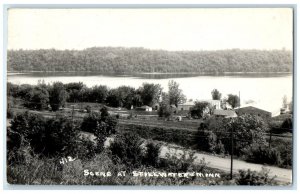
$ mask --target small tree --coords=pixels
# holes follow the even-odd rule
[[[179,89],[179,84],[173,80],[171,80],[170,82],[169,80],[168,87],[169,91],[168,92],[169,101],[170,105],[174,104],[177,108],[178,104],[180,104],[186,102],[186,97],[183,93],[181,89]]]
[[[246,170],[239,170],[239,176],[238,176],[236,181],[238,185],[278,185],[278,182],[274,180],[275,177],[271,178],[269,174],[270,170],[269,170],[265,168],[261,168],[263,169],[259,172],[255,171],[251,171],[250,169]]]
[[[121,134],[117,135],[115,139],[111,144],[109,148],[111,152],[114,157],[113,159],[115,163],[122,162],[120,163],[124,164],[130,168],[131,167],[139,167],[141,164],[143,158],[143,154],[141,144],[142,146],[142,141],[139,136],[133,133],[124,133],[126,134]]]
[[[46,119],[43,116],[26,112],[15,116],[11,123],[12,124],[8,138],[10,139],[8,146],[9,150],[16,150],[24,142],[31,147],[34,152],[43,156],[61,156],[71,154],[76,156],[76,149],[77,143],[76,143],[79,139],[78,129],[74,126],[71,120],[63,117],[58,118]]]
[[[251,147],[254,143],[262,145],[266,144],[266,140],[264,136],[264,134],[267,130],[267,125],[262,118],[259,117],[254,115],[244,115],[232,119],[228,122],[224,121],[223,128],[220,130],[224,129],[224,133],[220,133],[220,134],[224,139],[221,141],[224,143],[225,147],[226,150],[229,151],[231,147],[230,133],[227,132],[233,131],[233,136],[235,140],[239,141],[239,142],[235,144],[235,154],[238,155],[242,154],[242,149],[247,147],[249,146]]]
[[[108,88],[105,86],[99,85],[101,86],[94,86],[91,90],[89,94],[89,101],[92,102],[102,103],[105,102],[106,99],[108,95]]]
[[[108,136],[115,133],[116,131],[117,124],[117,120],[108,114],[103,114],[104,110],[103,108],[102,113],[102,114],[101,114],[97,112],[92,112],[87,116],[83,119],[83,121],[81,125],[81,130],[93,133],[95,135],[97,144],[97,151],[100,152],[104,149],[104,144]]]
[[[228,104],[230,104],[233,109],[239,106],[240,106],[240,100],[238,96],[237,95],[229,94],[227,100]]]
[[[139,88],[139,91],[142,103],[145,105],[152,106],[156,103],[158,103],[162,92],[162,88],[160,84],[144,83],[143,84],[141,88]]]
[[[196,101],[194,106],[191,108],[190,112],[192,117],[195,117],[202,118],[204,114],[204,111],[208,108],[209,104],[208,102],[200,102]]]
[[[160,107],[159,108],[158,113],[159,117],[163,117],[168,119],[172,117],[173,115],[173,111],[170,105],[165,103],[161,103]]]
[[[146,147],[146,151],[145,155],[143,159],[143,163],[147,165],[157,167],[159,163],[159,159],[160,147],[158,144],[154,144],[153,142],[148,142],[150,143],[147,143],[145,147]]]
[[[59,108],[65,105],[66,100],[68,96],[68,94],[65,89],[64,86],[64,84],[60,82],[55,82],[50,89],[49,94],[49,99],[50,105],[53,111],[55,111],[59,110]]]
[[[25,95],[25,101],[24,106],[28,108],[40,110],[47,109],[49,101],[49,95],[48,91],[44,88],[39,86],[36,86]]]
[[[212,99],[215,100],[220,100],[222,95],[217,89],[213,89],[212,93],[211,91],[212,97]]]
[[[211,131],[206,130],[206,129],[201,126],[198,129],[198,130],[195,137],[196,144],[199,150],[210,152],[214,152],[217,145],[217,136]]]

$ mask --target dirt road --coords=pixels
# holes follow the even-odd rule
[[[252,170],[259,171],[264,167],[270,170],[269,176],[272,177],[276,176],[276,180],[283,182],[290,183],[292,182],[292,170],[290,169],[279,168],[277,167],[258,164],[249,163],[244,161],[234,159],[233,162],[233,172],[238,172],[238,170],[242,169],[246,170],[248,169]],[[226,172],[230,172],[230,162],[231,162],[230,158],[223,158],[206,154],[199,153],[195,153],[196,158],[195,163],[199,163],[201,159],[203,159],[204,157],[206,164],[207,162],[207,166],[225,171]],[[183,149],[179,148],[171,148],[167,146],[163,145],[161,149],[161,154],[160,152],[161,157],[163,157],[168,153],[172,154],[176,153],[179,154],[183,153]]]
[[[256,164],[243,161],[234,159],[233,162],[233,172],[236,173],[241,169],[247,170],[248,169],[258,171],[262,170],[262,166],[263,167],[270,170],[269,175],[271,177],[277,176],[274,178],[279,181],[287,183],[291,183],[292,181],[292,170],[290,169],[286,169],[273,166],[264,165],[260,164]],[[226,172],[230,172],[230,162],[231,162],[230,158],[223,158],[206,154],[196,152],[195,155],[196,156],[195,163],[199,163],[204,157],[206,163],[208,167],[214,168],[222,170]],[[171,154],[171,155],[176,153],[177,155],[183,153],[183,150],[188,150],[178,146],[174,147],[169,145],[170,144],[165,144],[161,146],[161,151],[160,155],[161,157],[165,157],[167,153]],[[91,133],[83,132],[80,133],[87,138],[88,138],[93,141],[94,137]],[[109,146],[110,142],[114,140],[111,137],[106,140],[105,145],[107,147]]]

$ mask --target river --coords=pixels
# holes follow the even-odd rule
[[[60,81],[64,83],[75,82],[82,82],[90,87],[96,85],[105,85],[111,88],[115,88],[124,85],[136,88],[140,87],[145,82],[150,83],[161,84],[161,85],[167,93],[168,87],[168,82],[171,80],[178,82],[183,92],[187,97],[187,99],[200,100],[211,99],[211,91],[215,88],[219,90],[222,94],[222,98],[230,94],[240,94],[242,106],[252,105],[265,110],[272,112],[273,116],[278,115],[281,107],[282,107],[282,98],[286,95],[289,102],[292,98],[293,92],[293,78],[292,74],[237,74],[215,75],[180,74],[134,74],[130,75],[110,74],[103,74],[95,72],[73,73],[60,72],[58,73],[37,73],[26,73],[22,74],[16,73],[8,73],[7,77],[7,81],[17,84],[37,84],[39,80],[48,83],[52,83],[56,81]]]

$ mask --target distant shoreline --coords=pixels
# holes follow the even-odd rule
[[[170,74],[177,75],[219,75],[238,74],[236,75],[243,74],[293,74],[293,72],[218,72],[214,73],[208,72],[124,72],[120,73],[114,72],[104,72],[98,71],[100,72],[94,71],[7,71],[8,76],[9,75],[12,75],[36,73],[91,73],[110,74],[122,75],[125,74],[134,74],[155,75],[166,75]]]

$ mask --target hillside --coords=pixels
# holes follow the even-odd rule
[[[292,65],[293,59],[291,51],[279,50],[266,51],[264,50],[241,50],[237,49],[231,50],[207,51],[174,51],[152,50],[141,48],[105,47],[94,47],[82,50],[58,50],[52,49],[30,50],[9,50],[7,63],[8,71],[26,72],[27,71],[94,71],[114,73],[149,73],[153,72],[162,73],[211,73],[234,72],[292,72]]]

